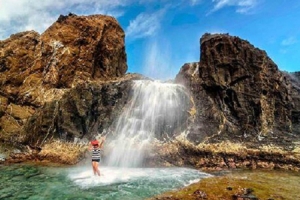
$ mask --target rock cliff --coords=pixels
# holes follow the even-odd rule
[[[175,81],[186,86],[190,92],[192,104],[187,134],[183,137],[178,137],[173,141],[167,144],[158,144],[157,151],[153,153],[157,164],[183,166],[189,165],[204,169],[245,168],[259,168],[300,170],[300,156],[299,152],[300,132],[300,105],[299,101],[300,95],[299,78],[300,72],[291,73],[281,72],[273,61],[267,56],[266,52],[256,48],[247,41],[225,34],[204,34],[200,41],[200,62],[185,64],[176,77]],[[149,162],[155,159],[150,157]]]
[[[189,139],[196,143],[203,141],[218,142],[226,140],[249,143],[251,145],[259,143],[274,143],[287,146],[291,144],[294,140],[299,139],[300,134],[299,123],[299,113],[300,109],[299,100],[300,93],[299,88],[298,72],[292,75],[280,71],[275,63],[267,56],[266,52],[256,48],[248,42],[239,38],[224,34],[205,34],[201,39],[201,55],[199,63],[192,63],[184,65],[176,78],[176,82],[181,83],[190,89],[195,105],[195,115],[190,127]]]
[[[27,159],[49,159],[53,161],[72,164],[76,163],[82,155],[81,149],[71,158],[61,160],[63,156],[51,151],[58,143],[48,143],[48,152],[45,144],[53,138],[64,142],[91,137],[97,132],[101,133],[113,124],[122,111],[126,103],[130,101],[132,89],[132,80],[148,79],[138,74],[125,74],[127,69],[123,30],[114,18],[102,15],[80,16],[71,14],[61,17],[41,35],[33,31],[15,34],[0,43],[0,143],[12,146],[26,145],[29,149],[24,157],[14,154],[10,157],[9,162],[17,162]],[[265,52],[255,47],[245,40],[225,34],[205,34],[201,39],[201,55],[200,62],[185,64],[176,77],[175,82],[185,85],[191,97],[189,110],[185,112],[189,119],[184,118],[182,127],[189,127],[183,133],[178,131],[167,140],[155,142],[154,147],[146,159],[148,165],[170,165],[183,166],[190,165],[202,168],[215,168],[258,167],[294,169],[300,169],[299,147],[295,148],[300,136],[300,72],[292,73],[282,73]],[[263,145],[275,145],[270,148]],[[63,153],[65,148],[60,146]]]
[[[96,125],[102,129],[108,121],[104,117],[113,118],[115,115],[116,107],[120,107],[126,100],[130,84],[127,80],[137,78],[133,75],[125,75],[127,68],[124,41],[124,32],[114,17],[100,15],[84,16],[77,16],[72,13],[67,16],[61,16],[41,35],[33,31],[19,33],[13,35],[9,38],[0,42],[0,141],[6,143],[24,143],[34,145],[38,145],[47,139],[53,137],[61,137],[65,133],[67,138],[81,137],[91,131],[96,131]],[[111,82],[101,85],[106,82]]]
[[[293,107],[299,109],[292,109],[291,114],[292,112],[292,117],[293,131],[299,133],[300,131],[300,94],[300,72],[297,72],[293,73],[286,73],[290,80],[292,84],[292,99]]]

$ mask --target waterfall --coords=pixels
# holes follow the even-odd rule
[[[171,137],[180,132],[187,120],[189,105],[189,98],[183,86],[170,83],[164,83],[156,81],[134,81],[132,99],[125,107],[122,113],[119,117],[113,134],[116,135],[116,139],[111,141],[108,145],[111,150],[107,161],[109,166],[128,167],[137,167],[142,166],[144,156],[147,150],[149,150],[149,144],[155,140],[155,138],[164,139]]]

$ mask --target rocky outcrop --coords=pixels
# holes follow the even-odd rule
[[[191,166],[203,169],[216,170],[239,168],[252,168],[283,169],[299,171],[300,167],[299,147],[300,135],[300,101],[299,72],[293,73],[281,72],[273,61],[269,58],[265,52],[255,47],[245,40],[225,34],[205,34],[201,39],[201,53],[200,62],[190,63],[184,65],[176,77],[175,81],[186,86],[190,92],[192,99],[192,107],[190,111],[188,131],[167,144],[158,144],[155,150],[147,160],[151,165],[152,163],[171,166]]]
[[[225,142],[225,141],[218,143],[202,143],[199,145],[195,145],[187,140],[181,138],[177,138],[171,142],[162,144],[162,143],[155,144],[151,155],[147,159],[148,164],[151,166],[190,166],[205,170],[218,170],[242,168],[259,169],[282,169],[287,170],[300,171],[300,158],[299,149],[291,151],[287,151],[277,146],[268,145],[257,147],[256,145],[254,148],[248,147],[240,143]]]
[[[114,17],[100,15],[84,16],[77,16],[71,13],[67,16],[62,16],[41,35],[33,31],[19,33],[13,35],[9,38],[0,42],[0,141],[6,143],[23,142],[37,145],[46,139],[54,136],[58,137],[67,132],[67,137],[80,137],[88,133],[102,117],[102,125],[106,123],[103,116],[112,111],[118,100],[123,98],[125,102],[124,92],[129,90],[129,84],[127,80],[135,78],[130,75],[123,79],[125,83],[121,83],[127,69],[124,41],[124,32]],[[111,82],[102,85],[106,80]],[[113,80],[119,77],[119,82]]]
[[[283,144],[287,146],[296,138],[299,138],[299,129],[295,128],[300,124],[294,118],[300,110],[300,106],[295,101],[300,95],[299,91],[293,90],[293,85],[288,76],[280,71],[275,63],[267,56],[266,52],[256,48],[248,42],[239,38],[224,34],[205,34],[201,39],[201,57],[199,63],[193,63],[184,65],[176,78],[176,82],[181,83],[190,89],[192,95],[195,103],[195,120],[191,122],[190,133],[189,137],[191,141],[199,142],[199,138],[205,140],[212,142],[218,142],[226,140],[245,142],[251,145],[261,142]]]
[[[300,94],[300,72],[297,72],[293,73],[286,73],[287,76],[292,84],[292,95],[291,93],[292,98],[293,108],[291,112],[292,114],[292,120],[293,128],[292,126],[293,132],[299,133],[300,131]]]
[[[76,16],[72,14],[68,16],[60,16],[56,23],[51,26],[42,34],[40,39],[41,41],[37,47],[42,55],[36,62],[35,70],[42,70],[44,78],[44,83],[59,87],[71,87],[74,82],[81,80],[105,78],[110,79],[113,77],[120,77],[124,75],[127,69],[125,48],[124,39],[125,35],[122,29],[116,20],[111,17],[100,15],[95,15],[87,17],[83,16]]]

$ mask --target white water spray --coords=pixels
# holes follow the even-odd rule
[[[290,76],[292,82],[294,87],[299,91],[300,91],[300,81],[298,77],[297,79],[295,72],[294,74],[292,73],[285,73]]]
[[[189,106],[189,98],[185,91],[185,87],[175,84],[167,83],[163,83],[155,81],[134,81],[133,88],[133,96],[131,101],[127,104],[119,118],[114,133],[118,137],[109,143],[108,148],[112,150],[109,156],[108,154],[108,166],[129,167],[138,167],[142,165],[144,156],[149,147],[149,145],[157,136],[159,139],[170,137],[181,132],[188,115],[187,110]]]

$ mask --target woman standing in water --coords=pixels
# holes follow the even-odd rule
[[[99,163],[101,159],[101,153],[104,141],[105,141],[105,137],[101,137],[100,142],[96,139],[92,141],[91,142],[90,147],[89,145],[89,150],[93,151],[92,152],[92,164],[94,175],[96,175],[100,176],[100,171],[98,167]]]

